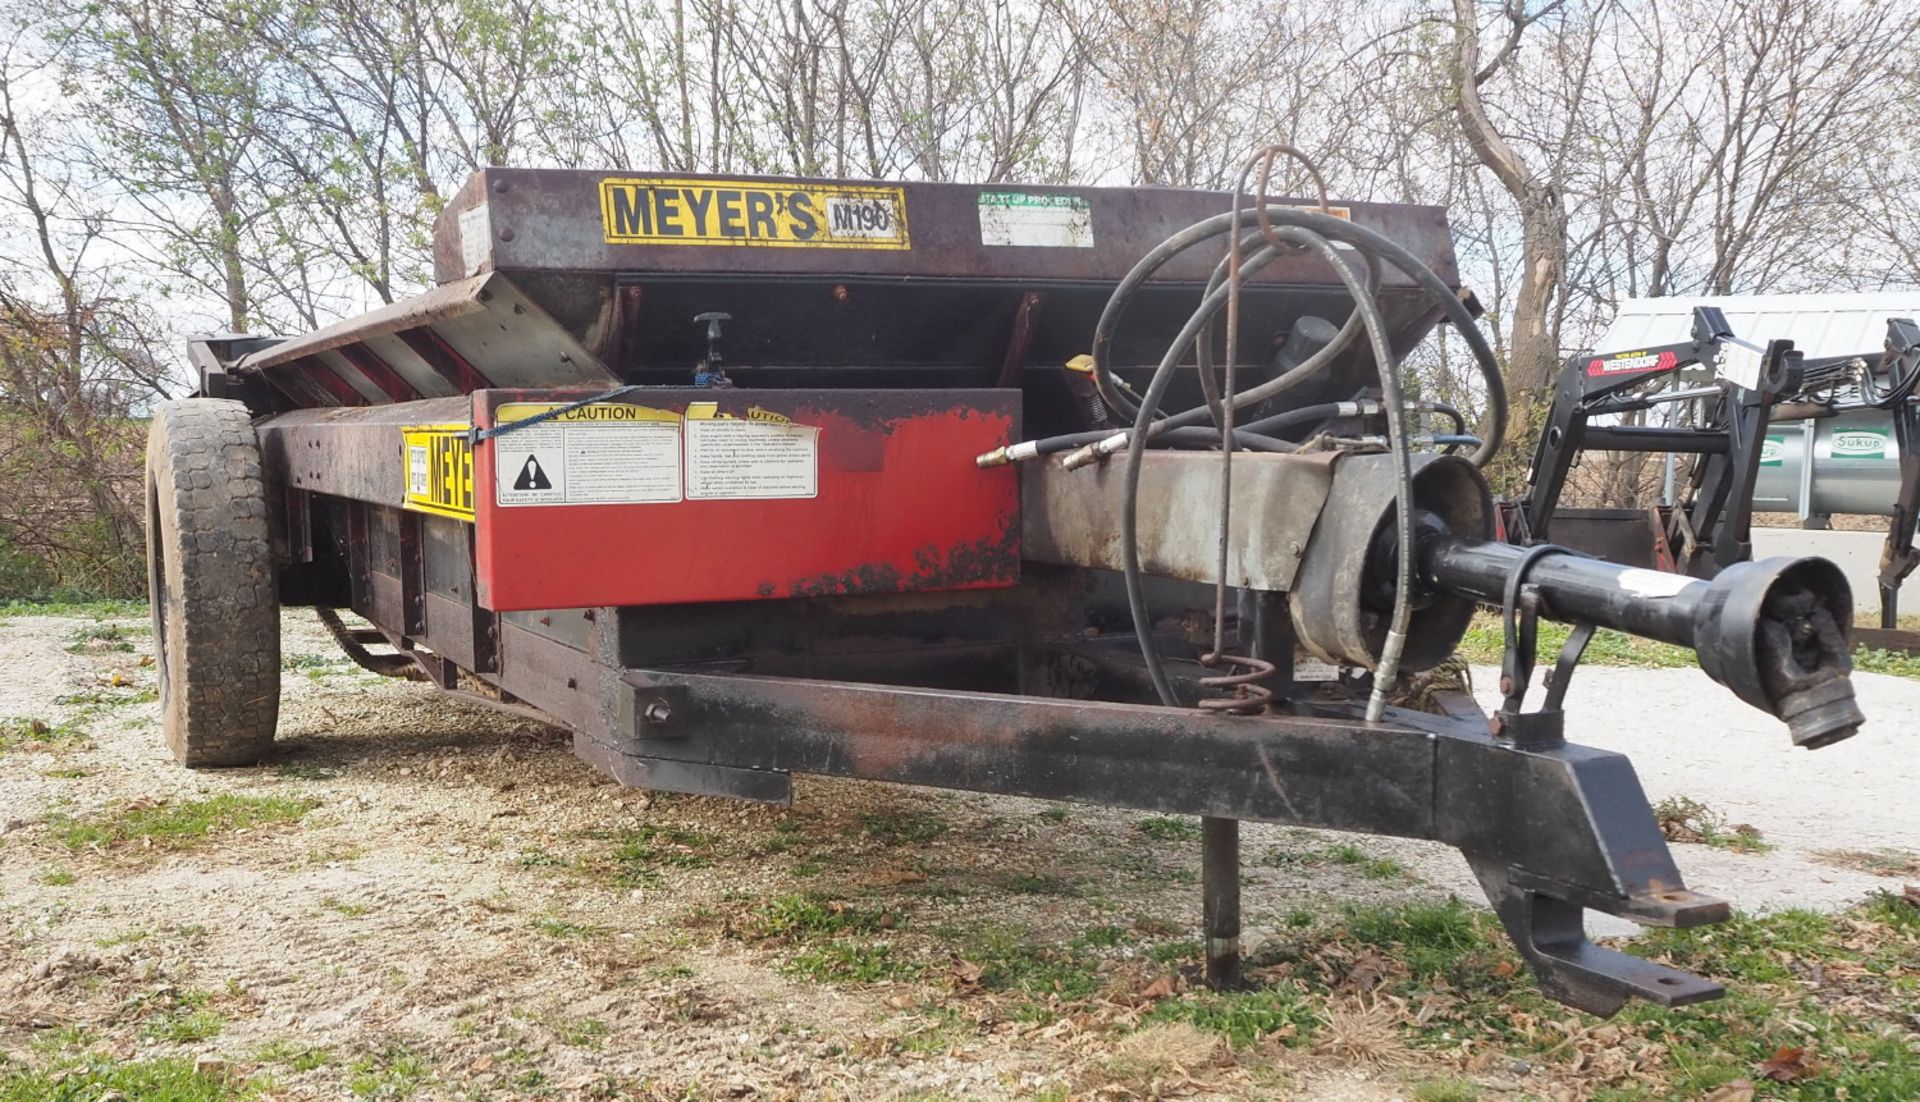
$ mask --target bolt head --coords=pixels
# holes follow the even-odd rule
[[[649,723],[662,724],[668,722],[672,716],[672,708],[665,700],[654,700],[645,707],[642,713],[642,718]]]

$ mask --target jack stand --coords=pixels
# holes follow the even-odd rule
[[[1202,882],[1204,903],[1205,977],[1208,987],[1214,990],[1230,990],[1240,987],[1241,884],[1240,878],[1239,821],[1227,818],[1202,817]]]

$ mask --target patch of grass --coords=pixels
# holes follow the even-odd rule
[[[914,1010],[910,1016],[911,1026],[895,1039],[903,1052],[919,1055],[938,1055],[947,1053],[966,1041],[979,1036],[979,1028],[972,1020],[953,1008],[942,1006],[930,1006]]]
[[[1479,1088],[1463,1080],[1449,1078],[1424,1081],[1414,1085],[1411,1092],[1412,1102],[1475,1102],[1482,1097]]]
[[[0,601],[0,617],[25,616],[52,616],[85,617],[96,619],[146,619],[149,615],[149,604],[143,600],[121,599],[83,599],[73,600],[55,599],[44,601],[18,600]]]
[[[1543,1064],[1605,1049],[1616,1067],[1629,1062],[1653,1074],[1647,1082],[1621,1085],[1602,1070],[1577,1074],[1571,1084],[1580,1096],[1619,1102],[1697,1097],[1738,1078],[1760,1083],[1759,1097],[1888,1102],[1920,1098],[1920,1051],[1916,1051],[1913,1014],[1919,1005],[1920,909],[1900,895],[1885,893],[1841,915],[1789,910],[1690,930],[1650,930],[1623,945],[1626,951],[1727,982],[1730,994],[1721,1001],[1672,1010],[1637,1002],[1606,1023],[1552,1004],[1542,996],[1490,915],[1457,902],[1348,907],[1338,922],[1319,924],[1289,948],[1281,981],[1320,1001],[1363,984],[1381,994],[1410,1001],[1396,1028],[1411,1045],[1456,1054],[1465,1039],[1476,1048]],[[1789,1087],[1763,1080],[1766,1062],[1782,1049],[1802,1049],[1816,1071]],[[1186,1003],[1215,996],[1191,995],[1154,1008],[1153,1015],[1187,1015]]]
[[[597,1019],[584,1018],[580,1019],[564,1019],[552,1023],[555,1033],[563,1043],[575,1047],[596,1050],[603,1048],[611,1029],[605,1022]]]
[[[95,620],[75,627],[66,633],[64,649],[69,653],[125,653],[135,650],[131,639],[151,634],[151,628],[148,622],[110,622],[102,620]]]
[[[0,752],[15,749],[60,749],[85,739],[84,717],[75,717],[59,723],[50,723],[34,717],[8,717],[0,720]]]
[[[70,849],[105,848],[135,841],[158,848],[183,850],[201,844],[214,835],[298,820],[320,803],[316,799],[222,794],[198,800],[152,805],[133,804],[104,815],[80,820],[55,815],[46,822],[52,838]]]
[[[374,909],[372,905],[367,904],[343,901],[333,896],[321,898],[319,905],[322,909],[350,917],[358,917],[371,913]]]
[[[861,827],[867,835],[888,845],[923,844],[932,841],[947,832],[949,825],[930,813],[915,812],[863,813],[858,817]]]
[[[1688,1092],[1710,1089],[1738,1077],[1758,1078],[1754,1071],[1782,1048],[1802,1048],[1818,1070],[1799,1085],[1798,1097],[1883,1102],[1920,1098],[1920,1054],[1915,1051],[1911,1016],[1916,1005],[1915,945],[1920,943],[1920,909],[1889,893],[1881,893],[1851,913],[1835,916],[1791,909],[1762,916],[1737,915],[1726,924],[1686,931],[1652,930],[1628,949],[1696,972],[1741,978],[1728,999],[1693,1016],[1633,1006],[1620,1017],[1637,1034],[1668,1049],[1678,1073],[1674,1086]]]
[[[1356,941],[1391,951],[1394,958],[1405,965],[1416,979],[1453,978],[1464,969],[1472,967],[1491,944],[1491,916],[1475,909],[1455,897],[1442,901],[1416,901],[1398,904],[1348,905],[1343,916],[1345,929]]]
[[[647,824],[611,835],[615,845],[610,857],[616,883],[628,887],[657,882],[659,868],[705,868],[713,863],[714,837],[701,831],[666,825]]]
[[[151,936],[151,931],[141,927],[132,927],[121,931],[95,939],[95,945],[104,948],[110,948],[122,945],[138,943],[145,940]]]
[[[908,982],[919,978],[924,970],[919,963],[902,956],[898,947],[886,941],[860,938],[836,938],[825,942],[807,946],[786,959],[778,967],[783,974],[820,982],[868,983],[888,982]]]
[[[1875,891],[1860,908],[1868,919],[1910,936],[1920,936],[1920,903],[1916,903],[1910,896],[1896,894],[1889,891]]]
[[[1269,867],[1304,867],[1313,868],[1335,865],[1353,868],[1367,878],[1385,881],[1407,879],[1411,874],[1405,865],[1394,858],[1377,856],[1353,842],[1341,842],[1330,846],[1305,845],[1295,848],[1269,847],[1259,859],[1260,863]]]
[[[72,869],[65,866],[45,866],[36,876],[36,880],[43,885],[60,887],[69,886],[76,882],[77,876]]]
[[[404,1047],[394,1046],[358,1057],[350,1063],[346,1080],[347,1089],[354,1097],[363,1099],[398,1100],[412,1097],[426,1082],[430,1073],[428,1063],[424,1056]]]
[[[584,939],[604,936],[608,931],[604,927],[588,924],[575,923],[549,916],[534,920],[533,928],[546,936],[560,940]]]
[[[237,1102],[258,1097],[260,1091],[254,1080],[196,1068],[191,1058],[169,1058],[144,1061],[119,1061],[102,1054],[91,1054],[40,1069],[0,1063],[0,1102],[98,1102],[109,1097],[141,1102]]]
[[[1822,851],[1814,855],[1829,864],[1886,877],[1920,877],[1920,853],[1900,848],[1884,847],[1872,850],[1858,850],[1838,849]]]
[[[1154,840],[1165,842],[1185,842],[1198,840],[1201,835],[1201,829],[1197,819],[1151,816],[1140,819],[1134,824],[1136,830]]]
[[[281,662],[282,670],[289,671],[323,669],[342,665],[350,661],[343,655],[334,654],[330,655],[305,653],[283,654]]]
[[[1909,678],[1920,679],[1920,657],[1902,652],[1863,647],[1856,650],[1853,656],[1854,665],[1856,670]]]
[[[1040,817],[1054,823],[1063,823],[1069,818],[1069,809],[1062,805],[1054,805],[1046,808],[1037,813]]]
[[[1698,665],[1693,650],[1606,629],[1596,632],[1586,651],[1582,661],[1594,665],[1648,668],[1690,668]],[[1475,615],[1456,652],[1476,664],[1501,664],[1504,648],[1503,628],[1498,613],[1482,610]],[[1537,649],[1540,655],[1549,656],[1557,652],[1571,632],[1570,625],[1543,620],[1539,626]]]
[[[1723,815],[1703,803],[1684,796],[1663,799],[1652,808],[1656,819],[1668,841],[1698,843],[1742,853],[1759,854],[1769,852],[1776,848],[1772,843],[1765,841],[1758,829],[1748,824],[1727,824]]]
[[[1158,943],[1148,946],[1145,951],[1148,958],[1162,964],[1169,964],[1198,959],[1203,948],[1199,941],[1187,937]]]
[[[1108,948],[1118,947],[1125,941],[1127,932],[1123,927],[1115,925],[1100,925],[1087,928],[1080,936],[1079,941],[1091,947]]]
[[[974,930],[963,939],[961,951],[966,960],[980,967],[979,985],[984,989],[1023,996],[1030,999],[1072,1001],[1088,998],[1102,985],[1097,971],[1098,959],[1076,946],[1049,944],[1027,929],[1009,926],[993,926]]]
[[[1223,1036],[1236,1047],[1245,1047],[1272,1035],[1299,1041],[1310,1037],[1317,1024],[1320,1002],[1292,985],[1231,992],[1196,991],[1158,1002],[1142,1019],[1142,1025],[1180,1021]]]
[[[81,779],[92,775],[91,771],[83,768],[69,767],[62,767],[42,771],[41,776],[51,779]]]
[[[56,705],[81,707],[88,710],[87,716],[112,709],[151,702],[158,699],[158,688],[153,686],[139,687],[126,685],[108,687],[61,695],[53,698]]]
[[[214,996],[211,992],[195,990],[166,991],[152,1001],[158,1004],[158,1011],[144,1022],[140,1032],[146,1039],[165,1043],[190,1044],[210,1039],[220,1033],[224,1025],[223,1019],[209,1008]]]
[[[1354,843],[1339,843],[1329,852],[1333,863],[1354,868],[1370,879],[1383,880],[1403,879],[1408,874],[1405,865],[1393,858],[1376,856]]]
[[[75,654],[96,653],[128,653],[136,649],[129,636],[149,630],[144,627],[134,628],[122,624],[102,622],[95,622],[78,626],[66,634],[64,651]]]
[[[749,936],[764,939],[787,938],[795,941],[849,934],[870,933],[895,925],[893,917],[885,912],[864,909],[817,895],[796,893],[771,898],[753,911],[742,924],[741,930]]]
[[[255,1060],[260,1063],[269,1063],[281,1065],[296,1073],[306,1072],[331,1065],[336,1059],[329,1048],[304,1046],[287,1041],[276,1041],[255,1053]]]
[[[224,1027],[224,1019],[209,1010],[200,1009],[169,1014],[146,1023],[141,1032],[143,1037],[154,1041],[178,1044],[190,1044],[208,1040],[218,1035]]]
[[[1699,665],[1695,653],[1687,648],[1654,641],[1607,629],[1597,630],[1583,657],[1583,662],[1594,665],[1642,668],[1693,668]],[[1503,630],[1498,613],[1483,610],[1476,614],[1456,651],[1474,664],[1500,665],[1504,650]],[[1920,679],[1920,657],[1860,646],[1852,656],[1856,670]],[[1560,650],[1571,630],[1570,625],[1542,620],[1540,624],[1537,648],[1541,656],[1549,656]]]
[[[827,983],[895,983],[919,978],[925,968],[880,934],[898,925],[894,915],[882,910],[870,910],[831,898],[797,894],[771,898],[747,914],[733,929],[744,937],[796,946],[778,968],[783,975]]]
[[[1016,894],[1072,897],[1079,895],[1079,887],[1072,881],[1061,877],[1030,873],[1004,873],[996,878],[1001,887]]]

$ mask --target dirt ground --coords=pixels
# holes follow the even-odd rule
[[[307,614],[286,615],[282,717],[276,758],[260,768],[194,773],[174,766],[159,736],[145,623],[37,616],[0,618],[0,718],[36,735],[0,747],[0,1052],[22,1059],[77,1037],[128,1060],[175,1054],[270,1077],[269,1096],[286,1099],[595,1097],[998,1098],[1158,1095],[1374,1101],[1416,1097],[1428,1077],[1462,1073],[1444,1062],[1373,1067],[1340,1054],[1256,1045],[1229,1056],[1194,1029],[1113,1030],[1183,978],[1198,937],[1197,841],[1186,823],[1114,811],[851,782],[799,778],[790,810],[646,793],[615,786],[575,759],[556,730],[440,699],[423,685],[381,679],[351,667]],[[1245,832],[1249,946],[1346,902],[1471,895],[1464,865],[1449,849],[1409,843],[1255,826]],[[1762,857],[1691,845],[1676,847],[1698,886],[1755,902],[1842,903],[1886,881],[1821,861],[1820,809],[1766,821],[1778,731],[1750,732],[1749,768],[1722,794],[1678,766],[1707,751],[1685,731],[1645,734],[1676,748],[1648,773],[1650,794],[1727,798],[1731,813],[1779,835],[1782,851]],[[1044,960],[1049,944],[1083,945],[1111,999],[1102,1027],[991,992],[979,960]],[[1582,671],[1572,707],[1602,705],[1587,726],[1602,737],[1631,671]],[[1920,824],[1904,808],[1861,808],[1879,844],[1920,843]],[[858,952],[808,931],[924,931],[904,948]],[[240,807],[252,818],[140,828],[166,809]],[[1520,1097],[1506,1069],[1478,1067],[1478,1097]],[[1873,685],[1880,708],[1913,708],[1920,685]],[[1650,708],[1701,691],[1699,675],[1662,683]],[[1887,769],[1834,757],[1833,770]]]

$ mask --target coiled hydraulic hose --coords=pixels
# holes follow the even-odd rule
[[[1334,241],[1343,242],[1402,271],[1420,287],[1455,327],[1469,346],[1486,386],[1489,423],[1471,460],[1482,467],[1498,452],[1507,428],[1506,388],[1492,349],[1467,309],[1450,287],[1414,254],[1383,235],[1345,219],[1285,206],[1260,207],[1274,223],[1308,230]],[[1110,359],[1114,332],[1138,288],[1167,262],[1194,246],[1228,231],[1235,216],[1229,212],[1201,221],[1174,234],[1146,254],[1115,289],[1096,326],[1092,349],[1094,381],[1109,408],[1136,417],[1139,408],[1113,376]],[[1316,372],[1325,361],[1317,353],[1300,367],[1234,396],[1236,410],[1263,402],[1304,380],[1309,364]],[[1243,278],[1256,266],[1257,256],[1248,260]]]
[[[1210,443],[1260,450],[1289,450],[1296,446],[1264,435],[1288,425],[1340,413],[1339,403],[1290,411],[1236,428],[1232,413],[1262,403],[1315,375],[1344,350],[1364,327],[1379,374],[1388,429],[1385,443],[1397,460],[1396,517],[1401,547],[1413,546],[1411,446],[1397,364],[1375,296],[1380,261],[1396,267],[1421,288],[1465,339],[1487,386],[1488,430],[1477,437],[1464,433],[1464,420],[1453,407],[1423,403],[1453,420],[1455,433],[1431,438],[1434,444],[1473,446],[1472,462],[1484,466],[1497,452],[1507,428],[1506,389],[1491,348],[1462,301],[1418,257],[1381,234],[1328,214],[1266,204],[1263,168],[1260,201],[1250,213],[1236,210],[1188,226],[1149,251],[1116,287],[1097,324],[1092,350],[1094,384],[1105,405],[1135,419],[1129,432],[1071,434],[1017,444],[980,458],[983,467],[1078,447],[1066,460],[1069,468],[1118,451],[1123,442],[1127,453],[1121,520],[1123,564],[1129,606],[1148,676],[1164,704],[1178,702],[1152,638],[1137,544],[1138,492],[1142,458],[1150,438],[1181,446],[1200,439],[1191,429],[1211,419],[1221,432],[1204,432]],[[1230,318],[1227,393],[1219,394],[1211,377],[1210,327],[1221,308],[1235,302],[1246,281],[1289,246],[1317,252],[1346,286],[1354,306],[1331,342],[1279,376],[1237,393],[1232,388],[1234,321]],[[1246,226],[1251,212],[1264,247],[1242,263],[1236,238],[1226,261],[1215,269],[1200,303],[1171,344],[1137,403],[1113,373],[1110,358],[1115,329],[1139,288],[1166,263],[1203,242]],[[1397,674],[1411,613],[1413,559],[1402,555],[1393,613],[1366,715],[1378,720]],[[1188,347],[1193,347],[1201,369],[1204,404],[1160,418],[1157,410]],[[1364,281],[1332,245],[1333,240],[1355,247],[1367,263]]]
[[[1185,351],[1224,304],[1232,284],[1207,296],[1173,341],[1142,396],[1128,448],[1121,517],[1123,565],[1128,601],[1148,675],[1163,702],[1177,699],[1152,639],[1150,614],[1146,606],[1137,540],[1138,492],[1141,465],[1153,416]],[[1274,231],[1278,237],[1316,250],[1348,287],[1368,336],[1380,375],[1392,453],[1400,464],[1397,517],[1401,547],[1412,547],[1411,459],[1398,376],[1385,321],[1367,289],[1328,240],[1313,230],[1283,224]],[[1402,556],[1393,616],[1376,674],[1376,690],[1367,710],[1369,719],[1378,719],[1396,675],[1411,612],[1412,556]],[[1316,366],[1311,359],[1267,384],[1284,383]],[[1247,404],[1261,387],[1230,397],[1234,409]]]

